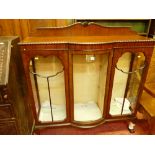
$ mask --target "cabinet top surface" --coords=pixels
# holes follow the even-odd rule
[[[82,44],[89,43],[107,43],[133,41],[149,41],[153,39],[151,39],[146,37],[140,36],[134,31],[132,30],[128,27],[106,27],[93,23],[88,24],[90,25],[82,25],[82,23],[77,23],[72,25],[64,27],[59,27],[51,28],[53,27],[40,28],[36,29],[31,35],[31,37],[26,38],[22,41],[20,42],[21,46],[23,44],[31,44],[55,43],[84,43]]]
[[[23,40],[20,44],[26,44],[30,43],[34,44],[39,43],[48,43],[52,42],[59,43],[108,43],[117,42],[136,41],[153,41],[153,40],[146,37],[140,36],[78,36],[72,37],[69,36],[65,37],[29,37]]]

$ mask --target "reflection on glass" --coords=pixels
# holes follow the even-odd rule
[[[116,115],[131,114],[134,112],[136,104],[139,87],[143,70],[143,69],[145,66],[145,57],[143,53],[132,53],[126,52],[128,53],[124,53],[119,59],[116,65],[114,80],[112,92],[112,95],[110,107],[110,114],[112,115]]]
[[[93,121],[102,118],[103,113],[104,101],[105,92],[106,78],[108,62],[108,54],[103,54],[105,55],[73,55],[73,75],[74,95],[74,120],[79,121]]]
[[[32,83],[33,94],[35,102],[36,112],[37,112],[39,121],[43,122],[50,121],[61,121],[65,119],[66,117],[66,106],[65,89],[64,76],[64,72],[63,67],[60,60],[56,57],[55,56],[51,56],[45,57],[39,56],[32,59],[31,58],[29,69],[30,69],[31,85]]]

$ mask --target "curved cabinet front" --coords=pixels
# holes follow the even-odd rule
[[[85,128],[94,127],[107,121],[116,119],[119,120],[134,117],[138,101],[142,92],[143,85],[145,81],[152,53],[152,47],[142,46],[139,42],[135,44],[136,43],[115,43],[107,44],[109,43],[99,44],[68,44],[66,43],[57,45],[53,44],[44,45],[40,44],[36,45],[24,45],[21,47],[23,63],[24,65],[25,75],[27,79],[28,90],[28,96],[31,108],[33,112],[35,120],[35,126],[39,127],[57,126],[70,125]]]
[[[89,52],[85,51],[70,51],[70,75],[71,95],[71,102],[72,122],[77,126],[94,126],[103,122],[105,117],[104,113],[104,109],[107,98],[108,87],[109,79],[109,73],[111,62],[112,55],[112,50],[100,50],[96,51],[90,50]]]

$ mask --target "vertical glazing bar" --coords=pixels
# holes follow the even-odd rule
[[[128,74],[128,77],[126,86],[124,95],[122,107],[121,111],[121,115],[122,115],[124,107],[125,101],[125,99],[127,95],[127,93],[129,89],[129,85],[132,74]],[[133,68],[134,57],[134,54],[132,52],[130,65],[129,72],[131,72]],[[133,72],[133,74],[134,74],[134,73]]]
[[[51,115],[52,121],[53,123],[53,116],[52,105],[50,93],[50,88],[49,81],[49,77],[47,77],[48,88],[49,96],[50,105],[51,111]]]
[[[40,98],[39,94],[38,83],[36,75],[33,74],[34,79],[35,83],[36,90],[38,102],[39,104],[39,110],[38,115],[39,115],[41,107]],[[33,72],[36,72],[35,61],[33,57],[32,59],[32,68]]]

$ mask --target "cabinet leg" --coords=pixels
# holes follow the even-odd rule
[[[149,131],[149,135],[152,135],[153,125],[153,119],[151,118],[148,119]]]
[[[128,129],[130,133],[135,133],[135,124],[134,123],[130,121],[128,125]]]

